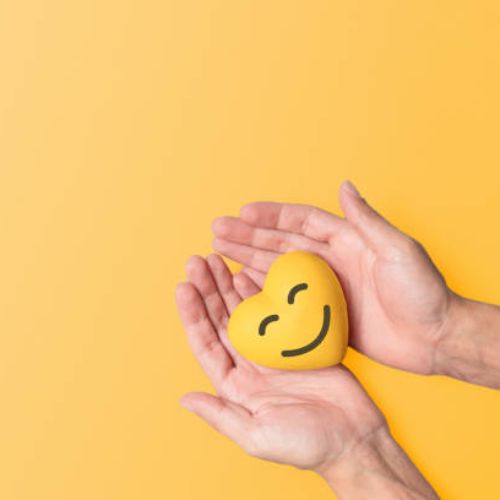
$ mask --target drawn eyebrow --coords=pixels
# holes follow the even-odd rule
[[[287,299],[289,304],[293,304],[295,299],[295,295],[300,291],[304,290],[308,288],[308,285],[305,283],[300,283],[291,288],[291,289],[288,294],[288,299]]]
[[[259,335],[263,336],[265,334],[265,330],[268,324],[275,321],[279,320],[279,316],[277,314],[273,314],[264,318],[261,322],[258,329]]]

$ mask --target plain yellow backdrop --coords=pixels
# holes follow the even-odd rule
[[[0,496],[3,500],[314,499],[332,498],[328,489],[314,474],[252,459],[178,405],[178,398],[188,390],[211,390],[190,352],[175,309],[173,293],[189,254],[210,252],[212,218],[236,213],[243,202],[262,199],[311,203],[338,212],[337,189],[342,180],[350,177],[381,212],[424,243],[450,283],[461,294],[500,304],[500,94],[500,3],[496,0],[351,1],[127,0],[1,0],[0,13]],[[351,351],[346,361],[384,411],[397,438],[441,494],[452,500],[500,498],[500,392],[441,378],[425,378],[380,366]]]

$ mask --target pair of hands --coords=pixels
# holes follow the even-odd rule
[[[328,262],[338,275],[346,296],[350,323],[350,345],[376,361],[398,368],[422,374],[437,373],[436,354],[441,340],[446,336],[449,311],[455,297],[421,245],[394,227],[368,205],[351,183],[347,182],[341,186],[339,195],[343,218],[311,206],[262,202],[243,206],[239,217],[224,217],[214,220],[214,250],[244,265],[241,272],[233,277],[221,258],[214,254],[205,259],[196,255],[187,262],[187,282],[179,284],[176,295],[179,311],[194,353],[216,389],[217,396],[201,393],[190,393],[183,397],[181,403],[254,456],[313,470],[327,476],[333,470],[348,467],[349,460],[376,442],[387,439],[388,431],[384,417],[352,374],[343,366],[300,372],[275,370],[257,366],[234,351],[227,339],[226,328],[228,317],[239,302],[260,290],[267,270],[279,254],[293,250],[304,250],[318,254]]]

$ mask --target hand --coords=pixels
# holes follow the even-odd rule
[[[273,261],[280,253],[295,250],[306,250],[322,256],[337,273],[344,289],[348,305],[350,325],[350,345],[377,361],[391,366],[423,374],[436,373],[435,356],[438,345],[446,334],[449,306],[458,298],[448,288],[442,276],[420,244],[393,226],[368,205],[351,183],[345,182],[340,189],[340,204],[345,214],[343,218],[311,206],[265,202],[253,203],[242,207],[239,218],[225,217],[214,220],[213,231],[216,237],[213,244],[218,252],[244,265],[242,272],[261,286],[266,272]]]
[[[226,337],[226,326],[229,315],[241,300],[260,290],[245,273],[233,277],[220,257],[212,255],[205,259],[192,256],[187,265],[188,282],[179,285],[176,292],[179,311],[194,353],[217,391],[217,396],[204,393],[189,393],[182,398],[182,405],[197,414],[213,427],[243,447],[250,455],[315,471],[323,477],[340,498],[352,500],[377,497],[381,498],[436,499],[435,493],[403,451],[391,437],[383,416],[355,378],[345,367],[339,366],[313,371],[280,371],[261,367],[240,356],[233,350]]]
[[[281,371],[258,366],[237,354],[228,342],[226,335],[226,327],[228,316],[241,300],[257,292],[259,288],[243,273],[233,278],[220,256],[212,255],[206,259],[196,256],[190,258],[187,267],[188,282],[179,285],[176,292],[178,307],[192,350],[217,391],[217,396],[201,393],[190,393],[183,397],[182,404],[197,414],[213,427],[233,440],[252,455],[269,460],[318,471],[329,470],[332,465],[381,433],[387,433],[385,419],[353,375],[343,365],[315,371]]]

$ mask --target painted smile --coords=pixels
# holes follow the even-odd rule
[[[289,357],[301,355],[309,352],[319,346],[326,336],[329,328],[331,319],[330,306],[328,305],[324,305],[323,312],[323,323],[320,331],[316,338],[311,342],[302,347],[290,350],[283,350],[280,354],[284,357]]]

